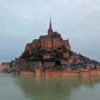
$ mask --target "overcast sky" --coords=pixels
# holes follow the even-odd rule
[[[63,38],[65,39],[69,38],[72,48],[72,50],[78,53],[80,53],[93,59],[100,61],[100,0],[0,0],[0,61],[10,61],[14,59],[16,58],[14,57],[19,57],[24,50],[24,48],[27,42],[32,42],[32,40],[39,37],[40,35],[47,34],[47,30],[49,25],[49,20],[51,16],[52,20],[53,28],[56,31],[60,32]]]

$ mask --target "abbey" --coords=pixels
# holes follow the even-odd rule
[[[53,31],[52,27],[51,18],[50,20],[50,26],[49,24],[48,34],[46,35],[40,36],[39,39],[35,39],[31,42],[33,43],[28,43],[25,48],[25,51],[29,52],[31,55],[32,50],[37,48],[38,50],[38,48],[41,49],[50,51],[55,50],[59,48],[64,48],[70,51],[71,50],[71,46],[70,45],[69,40],[63,40],[63,38],[62,38],[60,33]]]
[[[28,43],[25,47],[25,51],[22,53],[20,57],[11,62],[11,67],[14,71],[19,73],[24,71],[27,72],[31,72],[32,76],[33,74],[33,73],[38,76],[46,75],[49,76],[56,76],[54,75],[61,76],[79,76],[83,75],[83,77],[85,76],[100,75],[100,70],[100,63],[96,61],[86,57],[80,54],[78,54],[74,52],[71,50],[71,46],[69,42],[69,40],[65,40],[62,38],[60,33],[53,31],[52,26],[51,19],[50,22],[50,26],[49,24],[48,34],[43,36],[40,36],[39,39],[35,39],[31,42],[33,43]],[[95,69],[99,69],[99,70],[97,70]],[[31,74],[29,73],[28,73],[29,75]]]

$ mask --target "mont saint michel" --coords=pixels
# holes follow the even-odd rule
[[[70,39],[68,39],[64,40],[60,33],[56,31],[53,30],[51,19],[50,20],[49,27],[47,33],[47,35],[43,35],[38,38],[40,39],[32,39],[34,40],[30,43],[28,43],[26,44],[24,52],[21,55],[21,56],[10,62],[10,72],[13,72],[21,74],[27,74],[39,76],[44,76],[42,75],[51,76],[76,76],[80,77],[81,76],[83,77],[96,76],[100,75],[100,70],[99,72],[100,67],[100,63],[95,60],[91,60],[90,58],[86,57],[81,54],[78,54],[71,49]],[[3,65],[3,63],[0,65],[5,66],[6,64],[4,63]]]
[[[41,36],[37,39],[34,38],[31,43],[27,43],[23,52],[20,56],[10,62],[5,62],[1,63],[0,68],[1,73],[0,74],[0,90],[1,88],[0,95],[0,100],[50,100],[83,100],[81,99],[85,98],[88,100],[99,100],[100,98],[99,94],[100,92],[100,62],[91,59],[81,54],[75,53],[72,49],[72,45],[70,42],[70,38],[64,40],[61,33],[58,32],[53,30],[52,23],[50,19],[49,27],[47,31],[47,35],[43,35]],[[67,38],[67,33],[66,36]]]
[[[0,100],[100,100],[100,44],[99,46],[100,40],[100,0],[0,0]]]

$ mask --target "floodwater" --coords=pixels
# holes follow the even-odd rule
[[[21,76],[9,74],[4,74],[0,73],[0,100],[100,100],[100,77],[88,78],[81,78],[73,77],[75,78],[69,77],[41,77],[25,76]]]

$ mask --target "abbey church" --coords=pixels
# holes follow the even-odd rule
[[[58,71],[59,70],[61,71],[60,75],[62,76],[65,75],[65,70],[66,72],[66,76],[69,75],[69,71],[75,71],[79,71],[81,67],[82,70],[85,69],[89,70],[87,69],[95,68],[93,69],[99,68],[100,64],[100,63],[94,60],[92,60],[80,54],[78,54],[74,52],[71,50],[71,46],[69,42],[69,40],[63,40],[60,33],[53,31],[51,20],[50,21],[49,27],[47,35],[40,36],[39,39],[35,39],[31,42],[33,43],[29,43],[25,46],[25,50],[19,58],[14,61],[12,61],[12,68],[16,69],[15,70],[19,68],[19,69],[24,70],[31,70],[33,74],[33,71],[38,74],[41,74],[42,71],[49,75],[54,75],[52,74],[53,72],[55,76],[55,69],[57,72],[56,71],[57,76],[59,74]],[[80,72],[77,72],[76,74],[76,72],[72,75],[72,72],[71,72],[70,76],[76,75],[77,77],[77,73],[78,73],[78,77],[80,74]],[[62,73],[62,69],[64,72],[64,73]],[[50,72],[52,73],[49,73]]]
[[[63,48],[61,47],[65,48],[70,51],[71,50],[71,46],[70,45],[69,40],[63,40],[63,38],[62,38],[60,33],[53,31],[52,27],[51,18],[50,21],[50,26],[49,24],[48,34],[46,35],[40,36],[39,39],[35,39],[31,42],[33,43],[28,43],[25,48],[25,51],[29,52],[31,54],[33,49],[37,49],[35,48],[39,49],[37,48],[49,51],[55,50],[59,48]]]

